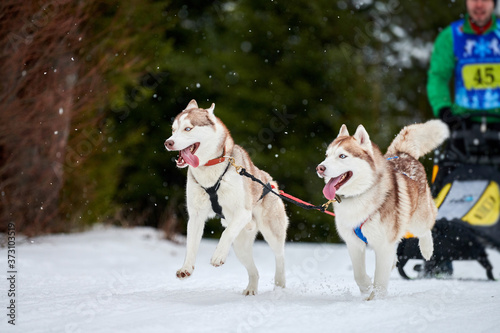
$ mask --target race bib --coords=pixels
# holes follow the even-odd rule
[[[462,76],[465,88],[468,90],[474,89],[476,90],[487,89],[491,89],[495,88],[500,87],[500,64],[490,63],[484,63],[480,64],[467,64],[462,67]]]

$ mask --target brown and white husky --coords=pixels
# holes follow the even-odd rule
[[[236,164],[241,166],[265,183],[269,183],[278,187],[269,174],[259,169],[253,164],[245,150],[234,143],[229,131],[219,118],[214,115],[214,103],[207,109],[200,108],[194,99],[187,106],[175,119],[172,128],[172,136],[166,140],[165,147],[170,151],[180,151],[176,166],[183,168],[188,166],[186,192],[189,219],[187,227],[187,250],[184,264],[177,272],[177,278],[185,279],[193,273],[196,257],[206,220],[217,215],[221,218],[221,223],[225,227],[211,260],[211,264],[216,267],[224,265],[232,244],[236,256],[248,271],[249,281],[247,288],[243,292],[244,296],[257,294],[259,274],[254,262],[252,249],[256,234],[260,231],[274,253],[276,261],[275,286],[285,287],[284,247],[288,220],[282,200],[273,194],[263,195],[263,187],[249,179],[238,174],[230,164],[228,157],[234,158]]]
[[[429,260],[433,252],[433,244],[431,232],[437,212],[428,184],[424,168],[418,159],[442,143],[449,135],[448,126],[439,120],[432,120],[422,124],[415,124],[403,128],[393,141],[384,156],[370,138],[364,127],[360,125],[353,136],[349,136],[346,126],[342,126],[336,139],[328,146],[325,160],[317,166],[317,176],[324,178],[326,184],[323,191],[326,198],[334,199],[336,195],[340,196],[341,202],[335,202],[334,207],[337,231],[345,242],[353,265],[354,277],[361,292],[370,296],[366,299],[371,299],[378,295],[382,296],[386,294],[391,270],[395,262],[396,245],[408,231],[419,238],[419,246],[424,259]],[[367,243],[373,248],[376,256],[376,265],[373,284],[366,272],[365,263],[365,251]]]

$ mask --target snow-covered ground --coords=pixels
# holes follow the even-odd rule
[[[287,289],[273,290],[274,258],[266,243],[256,242],[254,252],[261,278],[258,295],[245,297],[240,294],[247,284],[247,273],[231,252],[225,265],[216,269],[208,263],[216,245],[215,240],[203,240],[194,273],[189,279],[181,281],[175,277],[175,272],[182,264],[186,248],[161,239],[161,233],[149,228],[120,229],[100,226],[86,233],[40,237],[28,241],[17,240],[16,326],[8,325],[7,268],[7,248],[0,249],[4,269],[0,273],[2,289],[0,298],[2,310],[0,332],[287,332],[498,332],[500,328],[500,282],[487,282],[484,270],[477,262],[455,262],[455,278],[450,280],[427,280],[405,281],[393,270],[387,298],[367,302],[363,300],[353,280],[351,266],[345,246],[337,245],[289,243],[286,248],[287,272]],[[489,251],[496,279],[500,278],[500,253]],[[367,261],[369,273],[373,275],[374,253],[369,249]]]

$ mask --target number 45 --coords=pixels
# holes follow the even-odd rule
[[[476,73],[474,77],[474,81],[479,85],[489,85],[495,82],[495,78],[494,73],[493,75],[494,69],[491,67],[485,67],[483,72],[481,68],[477,69]]]

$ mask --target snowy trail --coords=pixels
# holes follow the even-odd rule
[[[219,268],[210,267],[209,262],[216,245],[215,240],[202,240],[194,274],[182,282],[175,277],[176,270],[182,266],[185,248],[161,239],[161,234],[154,229],[140,228],[129,229],[98,227],[91,231],[79,234],[47,236],[34,239],[32,243],[19,240],[16,247],[18,264],[15,327],[7,323],[7,268],[0,273],[3,284],[0,300],[3,311],[0,332],[288,332],[364,332],[368,329],[380,332],[496,332],[500,326],[500,282],[487,282],[484,270],[477,262],[468,261],[455,263],[455,278],[451,280],[429,280],[405,281],[393,270],[387,298],[364,302],[353,280],[350,261],[344,245],[288,243],[286,249],[287,271],[287,289],[273,289],[274,258],[267,244],[258,241],[254,247],[255,260],[261,277],[258,296],[246,297],[240,294],[247,284],[246,271],[231,252],[225,265]],[[500,254],[495,251],[488,251],[496,279],[500,278]],[[367,258],[368,272],[372,276],[374,267],[374,253],[369,249]],[[0,257],[7,258],[7,249],[1,248]]]

